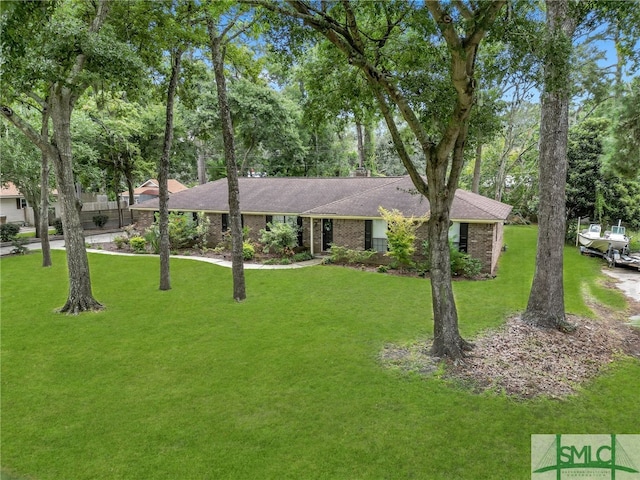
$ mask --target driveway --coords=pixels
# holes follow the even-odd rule
[[[614,278],[619,282],[615,285],[626,294],[630,298],[640,303],[640,271],[630,270],[622,268],[604,268],[602,273]]]
[[[115,236],[123,234],[120,232],[107,232],[100,234],[95,234],[87,235],[85,238],[86,243],[90,245],[107,242],[111,242]],[[28,250],[41,250],[42,247],[40,242],[35,239],[31,239],[25,246]],[[50,249],[64,249],[64,239],[50,240]],[[9,255],[14,247],[9,243],[4,243],[0,248],[0,255]]]

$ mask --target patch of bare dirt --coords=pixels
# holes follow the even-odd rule
[[[461,362],[445,362],[443,376],[469,386],[476,391],[494,391],[521,398],[544,396],[558,398],[575,393],[580,386],[597,375],[620,355],[627,355],[640,358],[640,329],[632,327],[622,321],[618,314],[595,306],[599,319],[591,319],[569,315],[566,319],[577,327],[572,333],[565,333],[552,329],[543,329],[522,322],[519,316],[511,317],[501,328],[488,332],[475,341],[475,347],[468,357]],[[383,364],[405,370],[431,374],[438,368],[436,360],[429,356],[428,345],[422,342],[413,346],[394,347],[388,344],[380,355]]]

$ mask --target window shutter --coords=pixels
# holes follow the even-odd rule
[[[373,221],[371,220],[365,220],[365,241],[364,250],[368,250],[372,249],[372,239]]]
[[[468,249],[468,230],[469,224],[467,223],[460,223],[459,247],[459,251],[462,252],[467,253]]]
[[[298,234],[298,246],[302,246],[303,244],[303,221],[302,217],[298,216],[297,218]]]
[[[228,214],[222,214],[222,232],[226,232],[228,230],[229,216]]]

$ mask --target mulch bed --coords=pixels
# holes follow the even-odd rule
[[[519,316],[510,317],[502,327],[488,332],[475,340],[475,347],[465,359],[455,362],[447,361],[443,366],[443,377],[478,392],[490,391],[520,398],[530,398],[540,396],[559,398],[576,393],[580,387],[600,373],[620,355],[627,355],[640,359],[640,329],[631,326],[623,321],[618,314],[595,306],[599,319],[591,319],[568,315],[567,321],[577,326],[576,330],[570,333],[563,333],[554,329],[539,328],[521,321]],[[431,375],[439,369],[437,360],[429,356],[428,346],[424,341],[410,346],[395,347],[391,345],[386,346],[380,356],[382,363],[402,370]]]

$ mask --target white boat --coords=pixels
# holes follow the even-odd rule
[[[580,244],[585,247],[605,253],[611,250],[625,251],[628,247],[629,239],[625,234],[625,227],[621,226],[619,221],[618,226],[612,226],[611,231],[605,231],[603,236],[600,224],[590,224],[588,229],[584,230],[578,234],[578,239]]]

